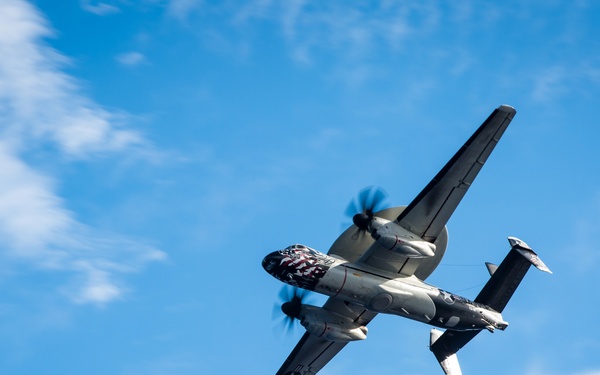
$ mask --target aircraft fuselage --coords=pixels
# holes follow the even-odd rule
[[[273,252],[265,257],[262,264],[266,271],[279,280],[290,285],[362,305],[373,312],[397,315],[442,328],[461,331],[468,330],[497,329],[504,330],[508,325],[499,313],[488,307],[423,282],[414,276],[406,277],[385,273],[360,263],[352,263],[340,258],[326,255],[303,245],[293,245],[282,250]]]

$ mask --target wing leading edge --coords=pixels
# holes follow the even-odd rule
[[[425,240],[434,242],[443,229],[447,222],[479,172],[501,137],[516,113],[515,109],[505,104],[496,109],[421,192],[396,219],[401,226],[418,235]]]

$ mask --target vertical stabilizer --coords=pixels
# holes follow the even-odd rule
[[[443,332],[436,329],[432,329],[430,333],[430,347],[443,370],[446,375],[463,375],[457,358],[456,353],[446,355],[434,349],[433,346],[434,344],[443,333]]]

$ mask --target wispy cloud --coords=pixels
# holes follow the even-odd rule
[[[181,20],[185,20],[188,16],[189,13],[198,8],[202,5],[202,2],[197,0],[170,0],[167,5],[167,15],[174,18]]]
[[[110,14],[119,13],[121,9],[116,6],[112,5],[102,2],[96,2],[92,0],[80,0],[81,7],[86,11],[95,14],[99,16],[105,16]]]
[[[554,66],[543,70],[533,78],[534,82],[531,95],[533,100],[537,102],[546,102],[555,99],[566,92],[566,86],[565,82],[568,78],[567,74],[563,68],[558,66]]]
[[[376,56],[381,56],[390,51],[394,53],[406,51],[408,45],[414,43],[412,37],[424,38],[439,29],[441,21],[441,11],[438,3],[431,1],[412,3],[397,2],[349,3],[336,3],[307,0],[278,1],[274,0],[255,0],[241,4],[231,1],[215,3],[200,3],[188,0],[172,0],[167,3],[166,15],[192,25],[188,20],[192,17],[201,17],[218,14],[225,23],[219,30],[206,26],[206,22],[195,22],[193,26],[205,31],[207,37],[213,38],[218,34],[219,44],[231,44],[239,46],[240,55],[251,54],[255,45],[252,38],[259,33],[255,32],[258,27],[267,27],[277,32],[287,47],[289,57],[298,64],[308,66],[332,63],[332,68],[341,70],[335,79],[348,80],[351,85],[359,85],[363,82],[379,76]]]
[[[147,262],[165,259],[165,254],[142,242],[117,235],[105,234],[77,220],[75,213],[67,209],[64,200],[57,193],[58,179],[38,171],[25,160],[24,155],[42,147],[49,147],[56,153],[72,159],[84,160],[116,152],[149,149],[143,135],[129,129],[125,116],[105,110],[82,93],[77,80],[62,71],[68,59],[45,43],[44,38],[52,36],[52,31],[42,14],[29,3],[18,0],[7,0],[0,3],[0,121],[2,125],[0,133],[0,229],[3,239],[0,251],[5,261],[33,265],[38,269],[67,272],[75,276],[74,283],[62,288],[75,302],[102,304],[120,298],[127,289],[120,280],[119,275],[139,271]]]
[[[119,115],[106,111],[83,95],[75,79],[61,71],[68,59],[45,44],[43,38],[51,36],[52,32],[42,15],[34,8],[26,2],[8,0],[0,5],[2,20],[0,27],[0,53],[2,57],[0,64],[0,100],[2,100],[3,138],[12,142],[18,142],[20,147],[35,142],[52,142],[64,152],[74,157],[81,157],[99,152],[120,150],[143,143],[142,137],[134,131],[125,129]]]
[[[599,59],[598,56],[590,55],[586,59],[578,61],[574,63],[568,63],[563,62],[548,66],[542,66],[535,70],[528,79],[532,82],[530,95],[533,101],[540,103],[546,103],[559,100],[570,95],[589,96],[594,95],[600,85],[600,69],[597,68]]]
[[[292,56],[300,63],[311,63],[318,52],[334,52],[346,59],[368,59],[371,53],[381,46],[400,50],[407,39],[416,34],[427,35],[438,27],[440,14],[435,3],[426,2],[415,4],[387,2],[367,4],[332,3],[301,1],[276,2],[257,0],[239,9],[234,18],[237,24],[249,22],[256,19],[266,19],[279,23],[283,34],[292,49]]]
[[[146,57],[141,53],[136,51],[131,51],[129,52],[123,53],[116,56],[116,60],[121,64],[127,66],[136,66],[141,64],[145,62],[146,61]]]

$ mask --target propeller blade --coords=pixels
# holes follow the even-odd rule
[[[294,318],[292,318],[286,315],[284,319],[285,319],[285,333],[288,334],[294,329]]]
[[[284,286],[280,291],[278,295],[280,301],[287,301],[291,299],[292,297],[290,294],[290,289],[288,286]]]
[[[372,187],[369,187],[365,188],[360,191],[358,196],[359,210],[357,213],[361,212],[365,212],[369,208],[370,204],[371,191]]]
[[[276,302],[273,306],[272,311],[272,320],[277,320],[281,319],[281,313],[280,304],[279,306]]]
[[[273,310],[273,319],[275,319],[283,313],[283,318],[281,321],[285,333],[289,333],[294,327],[294,321],[299,318],[303,302],[308,294],[307,290],[291,287],[287,285],[280,290],[279,295],[280,301],[282,302],[281,306],[275,306]]]
[[[358,206],[357,205],[354,199],[350,201],[345,211],[345,216],[351,218],[357,213],[361,211],[361,208]]]
[[[372,214],[373,212],[377,212],[379,211],[385,207],[385,202],[384,202],[387,197],[387,193],[383,190],[380,188],[376,188],[373,192],[372,199],[370,207]]]
[[[352,235],[352,238],[358,238],[358,236],[363,235],[368,229],[373,217],[374,213],[386,208],[387,205],[385,201],[387,197],[387,193],[380,187],[371,186],[363,189],[358,193],[357,197],[350,202],[345,211],[346,216],[351,217],[354,223],[358,229],[356,233]]]
[[[387,204],[385,201],[388,195],[381,187],[370,186],[363,189],[359,192],[356,198],[350,201],[345,211],[345,216],[352,217],[359,213],[366,213],[370,212],[371,214],[386,208]]]

